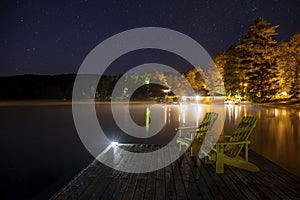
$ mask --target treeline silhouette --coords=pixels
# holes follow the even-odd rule
[[[21,75],[6,77],[0,77],[0,98],[3,99],[71,99],[72,95],[72,89],[76,75],[74,74],[67,74],[65,75]]]
[[[21,75],[6,77],[0,77],[0,99],[5,100],[38,99],[68,100],[72,100],[72,95],[73,87],[76,76],[76,74],[63,74],[61,75]],[[114,76],[107,76],[103,75],[100,79],[97,86],[95,96],[96,100],[104,101],[111,100],[111,97],[114,87],[120,78],[120,75]],[[132,94],[131,99],[134,100],[143,100],[150,99],[153,97],[163,97],[165,93],[161,92],[164,87],[159,85],[153,84],[149,84],[140,87]],[[84,79],[86,86],[88,86],[81,91],[86,97],[93,99],[91,89],[98,77],[95,75],[81,75],[85,77]]]
[[[191,95],[184,89],[189,88],[180,78],[186,78],[195,92],[200,93],[202,91],[216,93],[224,95],[230,100],[245,100],[254,102],[287,101],[299,101],[300,97],[300,31],[291,36],[288,42],[281,41],[277,41],[272,37],[278,34],[276,30],[280,25],[272,25],[263,18],[257,18],[253,23],[249,25],[249,30],[242,38],[240,42],[231,46],[225,51],[217,53],[210,64],[215,66],[218,70],[213,70],[214,68],[204,70],[203,66],[197,66],[186,73],[176,74],[160,72],[128,75],[123,79],[116,98],[119,100],[125,100],[129,98],[133,100],[138,100],[155,98],[166,96],[161,90],[167,88],[173,90],[174,88],[181,89],[177,95]],[[72,99],[72,91],[76,74],[65,74],[61,75],[23,75],[7,77],[0,77],[0,99],[64,99],[68,100]],[[79,92],[83,99],[109,100],[116,84],[120,79],[122,75],[112,76],[102,76],[99,82],[97,75],[81,75],[82,87]],[[154,79],[159,81],[163,85],[148,84]],[[135,92],[133,85],[142,85]],[[95,86],[98,81],[98,87]]]

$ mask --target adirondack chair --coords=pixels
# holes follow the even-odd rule
[[[202,142],[208,130],[210,130],[216,120],[218,116],[218,114],[214,112],[207,112],[204,117],[201,123],[198,127],[179,127],[178,130],[180,131],[179,136],[177,139],[177,143],[179,144],[179,148],[180,152],[182,149],[182,145],[184,145],[188,148],[190,145],[191,147],[191,156],[197,156],[201,147]],[[190,133],[189,137],[185,136],[186,132]]]
[[[221,135],[220,139],[227,139],[228,141],[217,142],[214,148],[209,152],[205,152],[205,148],[201,149],[202,153],[208,154],[205,158],[205,163],[211,163],[211,161],[216,161],[216,173],[224,173],[224,164],[231,166],[239,168],[250,171],[255,172],[259,171],[258,167],[252,163],[248,162],[248,150],[250,142],[249,137],[256,125],[257,120],[251,116],[247,116],[243,117],[237,128],[232,135]],[[239,156],[241,151],[245,147],[245,153],[244,158]]]

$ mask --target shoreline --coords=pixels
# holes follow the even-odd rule
[[[277,103],[279,102],[275,103],[266,103],[258,104],[258,105],[270,108],[282,108],[286,109],[287,108],[300,109],[300,103],[299,101],[297,102],[291,102]]]
[[[77,101],[73,102],[72,100],[63,100],[47,99],[37,100],[31,99],[29,100],[0,100],[0,107],[15,106],[51,106],[68,105],[72,105],[73,103],[78,104],[89,104],[93,102],[92,100],[90,101]],[[274,108],[285,108],[300,109],[300,102],[298,101],[296,102],[289,102],[277,103],[279,102],[273,103],[251,103],[251,106],[255,104],[263,107]],[[158,102],[154,100],[133,100],[135,101],[130,101],[130,104],[155,104]],[[95,101],[96,106],[97,105],[106,104],[112,104],[110,103],[117,104],[124,104],[128,102],[124,101]],[[243,104],[237,104],[240,105],[245,105]],[[225,102],[224,105],[226,105]]]
[[[72,105],[73,103],[78,104],[89,104],[93,102],[92,100],[90,101],[78,101],[74,102],[70,100],[0,100],[0,107],[13,106],[44,106],[63,105]],[[158,102],[149,100],[147,101],[130,101],[130,104],[154,104]],[[110,104],[113,102],[109,101],[95,101],[96,106],[97,105],[106,104]],[[124,104],[127,102],[125,101],[115,101],[114,104]]]

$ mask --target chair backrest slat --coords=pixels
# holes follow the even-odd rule
[[[250,138],[249,137],[256,125],[257,120],[252,116],[247,116],[243,117],[237,128],[233,133],[229,140],[230,141],[246,141]],[[244,146],[244,144],[238,145],[237,145],[230,144],[226,145],[224,150],[225,154],[229,156],[234,158],[238,156]]]
[[[196,136],[196,138],[203,137],[206,133],[207,131],[211,129],[216,120],[218,116],[218,113],[212,112],[207,112],[204,117],[201,123],[198,128]]]

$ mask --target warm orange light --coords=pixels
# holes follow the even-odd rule
[[[167,93],[171,91],[170,89],[163,89],[162,91],[165,93]]]

